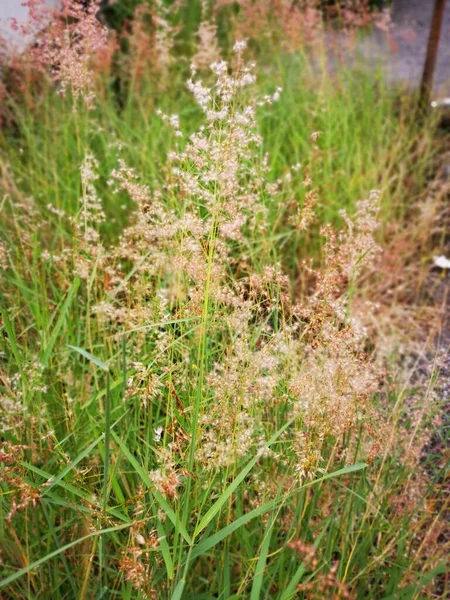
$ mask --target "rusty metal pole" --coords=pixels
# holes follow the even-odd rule
[[[426,55],[420,88],[419,99],[419,109],[424,110],[429,106],[435,68],[441,31],[446,0],[435,0],[432,18],[430,28]]]

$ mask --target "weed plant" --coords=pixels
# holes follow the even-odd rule
[[[68,0],[39,35],[39,44],[4,70],[4,125],[0,140],[2,217],[1,226],[0,515],[3,598],[313,599],[325,597],[403,599],[446,597],[446,464],[442,455],[427,457],[426,449],[441,434],[439,362],[418,375],[414,365],[405,371],[393,363],[374,335],[377,268],[393,222],[401,224],[423,191],[437,144],[431,123],[417,125],[409,104],[372,75],[320,68],[310,57],[305,40],[293,50],[278,42],[287,22],[285,3],[273,3],[281,22],[266,26],[267,40],[234,41],[230,49],[217,34],[217,22],[231,39],[244,25],[205,3],[196,38],[179,28],[179,11],[189,11],[188,4],[141,6],[120,42],[95,19],[95,11]],[[29,2],[35,25],[43,17],[38,2]],[[296,20],[312,14],[306,6],[293,9]],[[317,45],[322,23],[310,29]],[[188,61],[180,55],[180,48],[191,48]]]

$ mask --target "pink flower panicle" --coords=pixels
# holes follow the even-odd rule
[[[64,96],[70,88],[75,100],[82,98],[86,106],[91,109],[94,105],[95,93],[95,80],[94,73],[91,67],[92,59],[107,48],[108,30],[97,18],[101,0],[93,0],[87,8],[76,0],[62,0],[62,5],[60,9],[52,11],[43,5],[43,0],[28,0],[23,4],[28,7],[28,22],[20,28],[23,33],[33,34],[37,42],[28,50],[29,56],[34,65],[43,70],[50,68],[52,77],[60,86],[60,91]]]

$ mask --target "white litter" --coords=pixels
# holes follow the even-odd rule
[[[436,266],[442,269],[450,269],[450,259],[449,259],[443,255],[439,256],[435,256],[433,259],[434,266]]]

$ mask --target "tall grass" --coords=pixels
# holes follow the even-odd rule
[[[8,124],[1,133],[2,204],[1,471],[2,594],[7,598],[251,598],[444,598],[448,592],[445,561],[446,463],[430,449],[441,432],[438,361],[425,370],[399,368],[372,337],[373,305],[362,300],[377,282],[376,265],[393,222],[401,229],[404,216],[423,193],[437,147],[433,121],[418,125],[407,100],[364,72],[316,71],[306,52],[287,53],[276,45],[254,70],[239,43],[227,62],[191,76],[183,59],[158,72],[153,65],[117,85],[115,69],[95,71],[95,106],[87,106],[69,93],[62,97],[44,76],[19,102],[12,89],[8,97]]]

